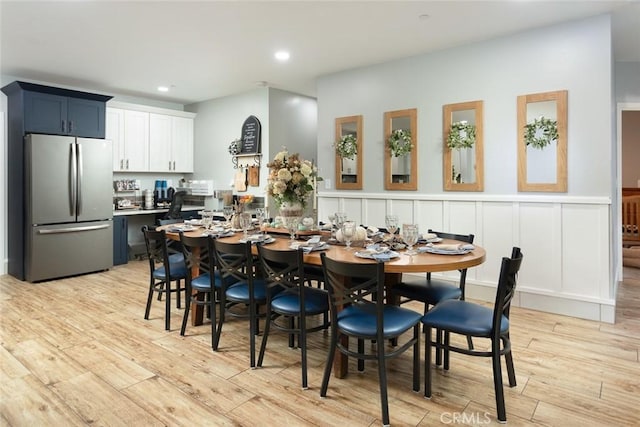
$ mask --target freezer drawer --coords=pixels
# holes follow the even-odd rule
[[[108,269],[113,266],[113,225],[111,220],[93,222],[31,227],[30,234],[27,239],[26,252],[26,281],[33,282]]]

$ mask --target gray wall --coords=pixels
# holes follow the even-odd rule
[[[640,102],[640,62],[615,62],[615,86],[616,102]]]
[[[298,152],[305,158],[312,159],[316,158],[317,112],[315,99],[297,94],[272,88],[261,88],[246,93],[207,101],[186,106],[185,110],[197,113],[195,121],[195,172],[192,179],[202,179],[213,180],[215,188],[227,190],[232,188],[230,184],[235,173],[228,149],[229,142],[240,137],[242,124],[248,116],[253,115],[260,119],[262,132],[260,180],[260,187],[248,187],[246,194],[263,195],[267,184],[268,171],[266,166],[273,156],[285,146],[291,152]],[[218,208],[218,202],[207,198],[207,207]]]
[[[318,142],[319,164],[333,177],[334,157],[331,148],[335,117],[362,114],[364,121],[364,192],[383,192],[383,112],[406,108],[418,108],[419,179],[418,193],[442,193],[442,105],[452,103],[484,99],[485,194],[517,194],[517,118],[516,98],[520,95],[564,89],[568,90],[568,195],[610,196],[612,169],[610,145],[612,129],[611,115],[612,87],[611,34],[609,16],[603,16],[526,32],[507,37],[398,61],[324,76],[318,81]]]

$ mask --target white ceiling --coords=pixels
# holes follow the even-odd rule
[[[640,62],[640,3],[635,0],[616,1],[572,0],[547,2],[534,0],[490,1],[297,1],[286,2],[262,1],[186,1],[138,2],[104,1],[38,2],[2,0],[0,4],[1,32],[0,73],[26,80],[47,82],[63,86],[88,89],[104,93],[128,95],[184,104],[220,97],[253,89],[262,82],[277,88],[314,96],[316,79],[320,75],[443,49],[511,34],[528,29],[613,12],[614,60]],[[288,49],[292,54],[288,63],[279,63],[272,58],[276,49]],[[170,93],[162,94],[155,89],[160,85],[173,85]]]

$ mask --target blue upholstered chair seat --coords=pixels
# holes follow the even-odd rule
[[[430,305],[434,305],[442,301],[449,299],[460,299],[462,295],[462,291],[458,284],[453,284],[449,282],[431,279],[426,283],[406,283],[404,282],[394,285],[394,291],[404,296],[413,300],[424,302]]]
[[[171,279],[172,280],[182,279],[185,278],[187,273],[185,264],[183,258],[182,262],[174,263],[170,263]],[[161,280],[166,280],[166,272],[164,266],[156,269],[153,273],[154,278]]]
[[[210,282],[210,273],[204,273],[196,277],[191,280],[191,287],[196,290],[210,290],[211,285]],[[220,275],[217,270],[214,274],[214,286],[217,290],[221,288],[221,279]]]
[[[493,314],[493,307],[489,308],[478,304],[457,300],[447,300],[440,303],[434,307],[423,316],[422,322],[427,325],[447,330],[456,333],[464,335],[469,335],[477,337],[490,337],[492,328]],[[509,321],[507,317],[502,314],[501,327],[501,333],[506,333],[509,329]]]
[[[316,288],[304,287],[305,307],[305,311],[307,315],[313,315],[323,313],[329,309],[328,296],[327,292]],[[282,292],[273,297],[271,302],[273,311],[289,316],[297,316],[300,312],[300,299],[298,293],[286,292]]]
[[[169,255],[168,259],[170,264],[183,263],[184,263],[184,255],[181,253],[176,253]]]
[[[376,316],[374,307],[357,304],[347,307],[337,314],[337,318],[338,328],[349,335],[376,337]],[[383,334],[385,338],[392,338],[397,336],[412,328],[422,315],[412,310],[394,306],[385,306],[383,315],[384,321],[384,329]]]
[[[226,299],[232,301],[244,301],[249,302],[249,289],[247,281],[240,281],[227,288],[226,293]],[[253,279],[254,297],[256,301],[266,301],[266,282],[262,279]]]

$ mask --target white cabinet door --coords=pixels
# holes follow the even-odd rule
[[[124,170],[129,171],[149,171],[149,113],[145,112],[124,110],[124,128],[125,166]]]
[[[191,173],[194,169],[194,122],[192,118],[179,117],[175,116],[172,119],[173,127],[172,125],[173,172]]]
[[[150,113],[149,118],[149,138],[150,142],[149,161],[149,169],[153,172],[166,172],[173,171],[172,136],[173,121],[171,116],[160,114]]]
[[[124,131],[124,110],[117,108],[112,108],[108,107],[106,110],[106,117],[105,138],[112,141],[113,153],[113,171],[123,171],[125,166]]]

